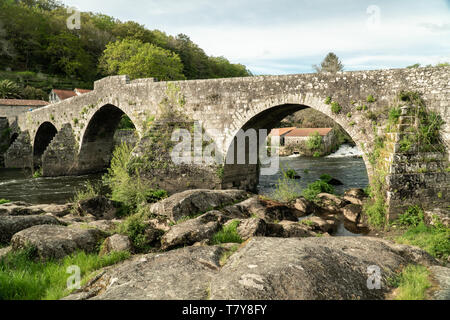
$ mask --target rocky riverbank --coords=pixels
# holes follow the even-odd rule
[[[0,205],[0,241],[5,247],[0,250],[0,257],[32,246],[35,259],[46,261],[62,258],[79,250],[104,255],[112,252],[127,251],[133,254],[129,260],[104,269],[81,289],[70,295],[65,299],[373,299],[387,299],[392,293],[393,287],[390,280],[407,265],[418,264],[428,267],[435,278],[432,298],[449,298],[449,268],[421,249],[373,237],[333,237],[339,225],[344,223],[347,228],[359,233],[367,233],[369,229],[362,211],[365,194],[361,189],[351,189],[342,198],[329,194],[318,194],[319,201],[313,202],[300,198],[288,205],[239,190],[191,190],[176,194],[159,202],[147,205],[134,223],[132,233],[127,232],[130,221],[121,217],[122,213],[114,202],[100,196],[73,204],[33,206],[18,202]],[[368,267],[379,267],[381,286],[379,290],[368,288]],[[145,241],[145,250],[138,246]]]

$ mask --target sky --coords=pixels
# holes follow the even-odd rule
[[[183,33],[187,35],[209,55],[224,56],[234,63],[243,63],[256,75],[267,74],[276,75],[314,72],[312,64],[319,64],[329,51],[339,55],[345,70],[363,70],[405,67],[417,63],[424,65],[450,61],[450,0],[379,0],[353,0],[159,0],[62,0],[67,5],[72,6],[82,11],[98,12],[112,16],[122,21],[135,21],[151,29],[158,29],[172,35]]]

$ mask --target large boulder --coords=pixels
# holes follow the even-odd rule
[[[219,229],[221,225],[225,220],[219,211],[211,211],[198,217],[175,225],[166,233],[165,233],[161,239],[161,249],[166,250],[181,246],[187,246],[203,240],[210,239]]]
[[[28,203],[18,201],[20,202],[12,202],[0,205],[0,216],[20,216],[33,215],[37,215],[45,213],[45,212],[41,206],[34,206]]]
[[[134,258],[108,270],[102,275],[77,292],[65,298],[67,300],[93,299],[98,300],[203,300],[208,298],[211,281],[218,274],[220,267],[219,260],[226,249],[216,246],[209,247],[200,246],[198,247],[188,247],[159,254],[151,254]]]
[[[29,215],[27,216],[0,216],[0,243],[9,243],[14,234],[22,230],[27,229],[33,226],[40,225],[63,225],[57,218],[49,215]]]
[[[273,200],[262,199],[258,196],[254,196],[244,201],[229,207],[225,207],[222,211],[228,216],[235,218],[247,218],[253,216],[263,219],[267,222],[272,222],[285,220],[294,221],[298,221],[298,218],[303,217],[305,213],[297,209]]]
[[[195,190],[189,190],[175,194],[150,206],[150,211],[154,214],[168,217],[174,222],[184,218],[207,212],[219,208],[241,201],[247,198],[247,192],[240,190],[208,190],[199,189]]]
[[[347,205],[343,208],[341,210],[345,218],[350,221],[354,223],[359,223],[362,213],[362,207],[359,205],[354,204],[351,204]]]
[[[282,221],[278,224],[283,227],[283,232],[280,236],[285,238],[302,237],[311,237],[316,235],[317,234],[313,231],[306,225],[302,224],[298,222],[286,221]]]
[[[240,236],[243,240],[246,240],[252,237],[259,236],[265,236],[267,232],[267,224],[263,219],[257,218],[249,218],[251,219],[246,219],[241,221],[237,229],[237,231]]]
[[[253,238],[242,248],[228,259],[225,265],[211,283],[211,299],[216,300],[298,300],[383,299],[390,290],[388,279],[403,267],[411,263],[436,264],[436,260],[420,249],[408,246],[398,245],[385,241],[372,238],[356,237],[321,237],[284,239],[276,238]],[[368,285],[370,281],[370,271],[378,268],[381,272],[381,290],[370,289]]]
[[[74,205],[79,215],[83,216],[88,215],[93,215],[96,219],[101,220],[111,220],[116,218],[117,209],[114,202],[103,196],[98,196],[96,197],[80,201],[75,204]]]
[[[97,229],[89,229],[71,228],[55,225],[38,225],[16,233],[11,240],[12,249],[16,251],[31,246],[36,249],[36,255],[40,260],[59,259],[76,251],[81,250],[87,252],[92,252],[96,251],[100,240],[104,237],[104,233]]]
[[[109,254],[113,252],[132,252],[133,249],[132,244],[128,236],[124,235],[116,234],[115,235],[108,237],[104,242],[102,246],[102,248],[99,254],[104,255]]]

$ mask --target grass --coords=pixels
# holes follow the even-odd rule
[[[0,199],[0,205],[3,204],[9,203],[12,201],[5,199]]]
[[[283,202],[290,202],[300,197],[301,196],[300,187],[298,183],[294,180],[290,179],[284,176],[280,180],[279,178],[275,189],[270,196],[272,199]]]
[[[32,176],[32,178],[36,178],[34,179],[42,177],[42,168],[40,168],[35,171],[34,172]]]
[[[243,242],[243,241],[238,232],[237,229],[240,223],[240,221],[236,220],[231,222],[227,225],[223,227],[220,231],[215,234],[212,239],[212,244],[217,245],[217,244],[226,243],[237,243],[239,244]]]
[[[416,226],[411,227],[402,235],[394,239],[398,243],[417,246],[428,252],[432,256],[446,260],[450,254],[450,228],[441,225],[435,226],[428,226],[423,222],[421,222]]]
[[[239,249],[239,245],[237,244],[235,245],[234,245],[229,249],[226,250],[222,255],[219,260],[220,266],[224,266],[231,255],[232,255]]]
[[[78,252],[66,257],[60,261],[38,262],[31,259],[32,253],[32,249],[29,249],[20,251],[8,253],[4,258],[0,260],[0,300],[57,300],[71,293],[67,288],[67,280],[73,274],[67,273],[68,266],[79,266],[81,273],[81,277],[82,283],[88,280],[88,276],[94,271],[110,265],[115,264],[128,258],[130,253],[122,252],[118,252],[100,257],[95,254],[87,254],[83,252]]]
[[[367,96],[367,102],[369,103],[373,103],[377,100],[372,96],[374,95],[371,95]]]
[[[341,112],[342,108],[339,104],[340,103],[335,102],[331,102],[331,109],[332,113],[337,114]]]
[[[429,279],[430,273],[426,267],[418,265],[409,265],[394,279],[395,285],[398,289],[395,298],[397,300],[425,300],[426,296],[426,290],[431,287],[431,283]]]

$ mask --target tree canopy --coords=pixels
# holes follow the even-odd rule
[[[315,72],[328,72],[335,73],[341,71],[343,71],[344,67],[337,55],[332,52],[329,52],[322,62],[320,66],[314,65],[313,64],[313,68],[317,71]]]

